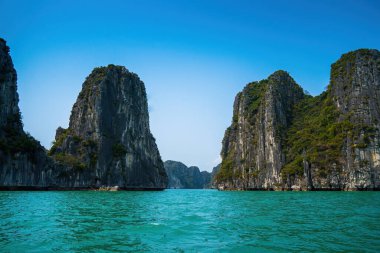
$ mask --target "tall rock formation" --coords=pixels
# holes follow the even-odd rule
[[[179,189],[199,189],[210,188],[211,177],[211,173],[204,171],[200,172],[199,168],[195,166],[188,167],[180,162],[168,160],[164,162],[165,169],[169,179],[168,188]]]
[[[236,96],[234,104],[232,125],[226,130],[221,154],[222,158],[221,168],[216,178],[224,188],[272,188],[281,183],[281,169],[285,163],[285,156],[283,151],[284,139],[284,129],[288,128],[291,122],[293,105],[305,97],[303,91],[285,71],[277,71],[266,79],[259,82],[254,82],[249,84]]]
[[[51,179],[54,170],[53,162],[46,156],[44,148],[32,137],[24,132],[21,118],[21,114],[18,105],[19,100],[17,90],[17,75],[13,65],[12,60],[9,54],[9,48],[4,40],[0,38],[0,189],[24,188],[28,190],[31,186],[36,187],[45,187],[54,183]]]
[[[327,90],[319,96],[305,99],[295,107],[295,117],[291,127],[287,134],[287,163],[283,170],[284,182],[286,187],[295,189],[350,190],[371,190],[380,188],[380,167],[379,134],[380,108],[379,104],[380,90],[379,76],[380,60],[378,51],[362,49],[345,54],[331,67],[330,83]]]
[[[343,55],[337,62],[332,65],[329,94],[334,104],[337,108],[339,112],[339,122],[350,122],[351,128],[344,140],[342,151],[342,159],[341,167],[343,176],[341,185],[346,188],[373,189],[380,188],[380,52],[377,50],[370,50],[362,49]]]
[[[125,67],[112,65],[104,67],[95,68],[85,81],[76,102],[73,107],[68,129],[58,128],[54,144],[49,153],[54,159],[69,168],[61,172],[60,176],[62,184],[72,187],[81,187],[118,186],[123,189],[162,189],[167,187],[167,176],[155,140],[150,131],[147,98],[144,84],[137,75],[128,71]]]
[[[305,190],[359,190],[380,188],[380,151],[379,147],[380,97],[380,64],[379,51],[362,49],[346,54],[332,66],[330,81],[327,91],[316,97],[304,95],[301,88],[284,72],[276,72],[266,80],[250,84],[242,92],[237,95],[234,106],[234,115],[231,127],[227,129],[223,142],[222,155],[223,159],[221,169],[216,178],[220,189],[282,189]]]

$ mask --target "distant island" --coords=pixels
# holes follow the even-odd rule
[[[212,172],[203,171],[201,172],[199,168],[195,166],[188,167],[184,164],[180,162],[176,161],[169,160],[164,162],[164,166],[168,177],[168,188],[173,189],[203,189],[214,188],[215,186],[214,184],[216,172],[217,172],[220,166],[214,167]]]

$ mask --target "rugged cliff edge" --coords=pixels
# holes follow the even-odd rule
[[[166,188],[168,179],[154,138],[150,131],[148,109],[145,87],[143,83],[136,74],[129,72],[125,67],[112,65],[104,67],[95,68],[85,81],[76,102],[73,107],[68,129],[58,128],[54,144],[49,152],[53,158],[68,169],[60,172],[60,177],[62,184],[72,187],[81,187],[118,186],[122,189],[161,189]]]
[[[210,188],[211,178],[211,173],[204,171],[200,172],[199,168],[194,166],[188,167],[180,162],[168,160],[164,162],[165,169],[169,179],[168,188],[179,189],[199,189]]]
[[[23,127],[21,119],[21,114],[18,105],[19,100],[17,90],[17,75],[13,65],[12,60],[9,54],[9,48],[4,40],[0,38],[0,189],[22,188],[29,189],[31,186],[36,187],[45,187],[57,183],[52,180],[54,172],[54,164],[52,160],[48,158],[43,147],[32,137],[23,131]]]
[[[216,177],[216,183],[220,189],[241,189],[252,190],[256,189],[287,190],[371,190],[380,188],[380,138],[379,133],[380,111],[380,62],[379,51],[363,49],[348,53],[332,65],[330,81],[327,91],[316,97],[305,95],[303,91],[285,71],[277,71],[265,80],[248,84],[235,98],[232,124],[226,131],[223,141],[221,169]]]

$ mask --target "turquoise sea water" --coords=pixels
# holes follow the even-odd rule
[[[95,192],[91,191],[75,192],[0,192],[0,252],[173,252],[380,252],[380,192],[221,192],[213,190],[167,190],[162,192]]]

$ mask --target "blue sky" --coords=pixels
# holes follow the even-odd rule
[[[182,1],[148,1],[144,0],[128,1],[32,1],[0,0],[0,37],[7,40],[18,75],[18,89],[25,130],[29,132],[49,149],[58,126],[67,127],[71,110],[85,78],[94,67],[107,65],[111,63],[125,66],[131,71],[137,73],[146,85],[150,110],[151,129],[155,137],[163,159],[179,160],[186,164],[199,166],[203,170],[210,170],[218,163],[224,131],[231,122],[233,101],[236,94],[249,82],[263,79],[279,68],[288,71],[299,84],[313,95],[321,93],[329,81],[330,66],[342,53],[360,48],[380,48],[380,1],[269,1],[222,1]]]

